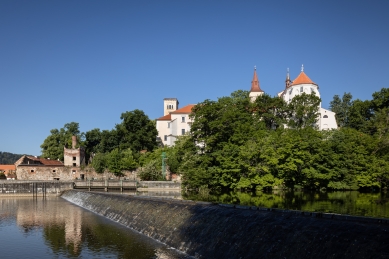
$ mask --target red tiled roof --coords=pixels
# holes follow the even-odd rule
[[[16,170],[16,166],[14,165],[8,165],[0,164],[0,170],[6,171],[7,170]]]
[[[171,112],[171,114],[188,114],[192,112],[192,108],[196,105],[193,104],[189,104],[191,105],[188,105],[175,111]]]
[[[302,71],[294,81],[293,81],[292,85],[307,84],[313,84],[317,85]]]
[[[37,157],[33,156],[26,156],[27,159],[39,162],[40,163],[47,166],[62,166],[63,164],[62,162],[57,160],[53,160],[42,158]]]
[[[40,161],[43,165],[51,166],[56,165],[61,166],[64,164],[60,161],[56,160],[45,159],[41,158]]]
[[[259,81],[257,76],[256,69],[254,69],[254,74],[253,78],[250,92],[264,92],[260,87]]]
[[[169,114],[164,116],[163,116],[157,119],[158,120],[171,120],[171,115]]]

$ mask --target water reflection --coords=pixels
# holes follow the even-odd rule
[[[207,201],[219,203],[234,204],[271,208],[277,208],[295,210],[345,214],[364,216],[389,218],[389,196],[387,192],[370,193],[366,193],[355,191],[314,192],[300,191],[282,191],[276,190],[271,192],[257,192],[253,193],[239,192],[217,193],[184,193],[182,198],[186,199]]]
[[[61,198],[51,197],[46,199],[18,198],[6,198],[0,199],[0,242],[2,246],[2,253],[1,258],[28,258],[33,256],[43,258],[134,258],[189,258],[182,254],[131,230],[67,202]]]

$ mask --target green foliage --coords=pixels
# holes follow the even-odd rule
[[[319,110],[321,99],[313,93],[309,94],[303,93],[296,96],[292,99],[288,105],[288,127],[295,129],[299,129],[307,127],[311,127],[316,128],[316,124],[318,120],[319,116]]]
[[[139,177],[144,181],[160,181],[164,180],[162,174],[161,164],[159,164],[157,160],[151,160],[140,169],[139,173]]]
[[[348,126],[350,113],[350,109],[352,105],[352,97],[351,93],[344,93],[344,94],[341,100],[339,96],[340,95],[335,95],[333,99],[330,103],[330,110],[336,113],[336,120],[337,124],[339,127],[343,127]]]
[[[107,155],[104,153],[97,153],[93,158],[93,159],[91,164],[93,168],[94,168],[97,173],[104,173],[108,166],[107,160]]]
[[[45,139],[41,146],[42,152],[42,157],[46,158],[64,160],[64,156],[63,155],[64,151],[64,147],[71,148],[72,146],[72,136],[77,136],[77,144],[76,148],[84,144],[84,133],[79,132],[79,123],[72,122],[70,123],[66,123],[63,128],[57,129],[52,129],[49,136]]]
[[[0,152],[0,164],[14,164],[17,160],[23,156],[24,155],[15,154],[7,152]]]
[[[147,115],[145,115],[143,111],[135,109],[137,110],[126,112],[121,114],[122,123],[117,125],[116,126],[120,149],[124,149],[131,148],[133,151],[138,152],[142,150],[152,151],[153,149],[157,147],[156,137],[158,134],[156,127],[155,122],[150,120]]]

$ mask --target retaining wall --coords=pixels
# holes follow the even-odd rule
[[[0,181],[0,195],[24,196],[38,196],[55,195],[59,195],[66,190],[73,189],[73,182],[57,181]]]
[[[84,208],[113,220],[193,256],[200,258],[348,258],[389,258],[389,220],[315,213],[304,213],[296,211],[262,209],[255,207],[224,205],[169,199],[139,197],[99,193],[93,193],[71,190],[65,192],[61,197]]]

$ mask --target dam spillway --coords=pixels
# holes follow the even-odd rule
[[[330,214],[301,212],[297,211],[260,209],[255,207],[238,206],[168,199],[139,197],[101,193],[85,192],[70,190],[64,192],[62,197],[70,202],[101,215],[188,254],[198,258],[369,258],[389,258],[389,220]]]

